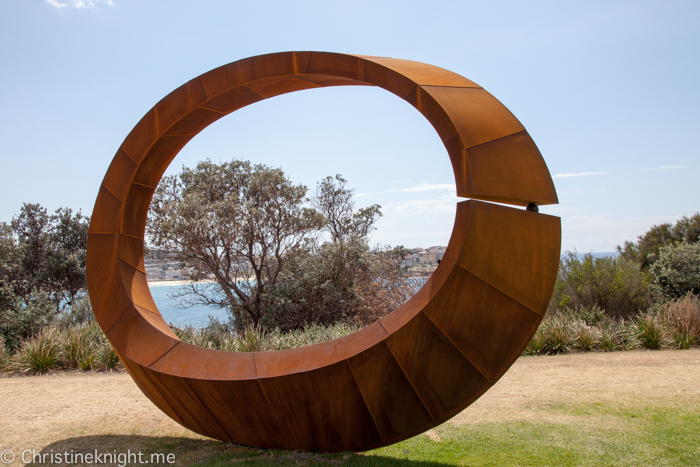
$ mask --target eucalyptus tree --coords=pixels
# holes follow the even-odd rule
[[[182,296],[191,303],[204,303],[229,308],[238,329],[248,324],[259,325],[266,311],[263,299],[267,289],[276,283],[287,261],[312,238],[324,224],[324,217],[308,205],[307,186],[293,184],[280,169],[238,160],[217,164],[208,160],[199,163],[194,169],[184,168],[180,174],[164,177],[155,192],[150,208],[147,230],[153,246],[166,251],[177,260],[193,269],[187,295]],[[195,281],[212,276],[215,280],[213,293],[207,286]]]
[[[381,206],[375,204],[355,211],[355,204],[353,200],[354,190],[346,187],[348,181],[338,174],[334,178],[329,176],[317,184],[313,197],[313,205],[325,218],[324,229],[330,235],[333,242],[341,242],[351,237],[355,237],[366,240],[368,236],[374,229],[374,225],[382,214],[380,210]]]

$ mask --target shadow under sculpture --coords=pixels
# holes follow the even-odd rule
[[[216,439],[260,447],[328,451],[362,451],[395,443],[437,426],[463,410],[491,387],[521,354],[544,316],[555,283],[560,253],[561,231],[559,218],[478,200],[521,206],[558,203],[553,182],[541,154],[523,126],[497,99],[468,79],[438,67],[400,59],[319,52],[285,52],[248,58],[211,70],[176,89],[152,108],[131,131],[117,152],[102,183],[93,212],[87,250],[87,268],[89,292],[97,320],[126,368],[143,393],[168,416],[191,430]],[[342,85],[371,85],[381,87],[412,104],[434,127],[447,149],[454,171],[458,196],[471,199],[458,203],[454,228],[444,258],[427,283],[411,300],[376,323],[344,338],[307,347],[274,352],[240,353],[211,350],[181,342],[163,320],[149,292],[144,266],[143,243],[149,203],[162,174],[182,147],[207,126],[231,112],[261,100],[294,91]]]

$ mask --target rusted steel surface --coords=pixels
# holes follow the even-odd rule
[[[268,448],[309,449],[324,451],[365,450],[398,442],[436,426],[463,410],[494,384],[518,358],[538,327],[553,292],[560,250],[560,222],[558,218],[477,200],[521,206],[558,203],[553,183],[541,154],[523,126],[503,105],[480,86],[452,72],[426,64],[398,59],[317,52],[287,52],[248,58],[218,68],[197,77],[169,94],[141,119],[119,148],[100,188],[90,226],[87,261],[89,291],[98,322],[138,386],[163,412],[188,429],[217,439]],[[299,349],[245,354],[200,348],[181,342],[165,323],[150,295],[143,265],[143,242],[147,213],[153,192],[170,162],[191,138],[224,115],[264,99],[293,91],[342,85],[373,85],[386,89],[412,104],[434,127],[444,143],[454,169],[458,197],[473,198],[458,204],[454,228],[445,256],[428,282],[410,301],[376,323],[341,339]]]

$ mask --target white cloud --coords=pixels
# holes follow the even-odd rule
[[[398,192],[419,192],[428,191],[445,190],[456,191],[455,184],[433,184],[421,183],[417,185],[409,188],[401,189],[396,189],[383,191],[383,193]]]
[[[54,0],[45,0],[45,2],[57,8],[61,9],[69,7],[79,9],[88,9],[95,8],[99,4],[105,4],[109,6],[114,6],[113,0],[68,0],[64,1]]]
[[[685,168],[688,166],[680,165],[673,165],[671,166],[664,166],[653,168],[648,168],[643,170],[661,170],[678,169]]]
[[[608,173],[606,172],[581,172],[581,173],[559,174],[554,175],[552,178],[556,179],[559,178],[566,178],[577,177],[595,175],[605,175]]]

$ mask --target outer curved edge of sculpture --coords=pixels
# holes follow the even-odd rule
[[[360,451],[391,444],[420,433],[456,415],[492,386],[521,354],[544,316],[555,283],[560,251],[560,220],[554,217],[476,200],[518,205],[558,203],[553,182],[538,149],[519,121],[496,99],[472,81],[444,69],[408,60],[317,52],[287,52],[247,58],[207,72],[170,93],[143,117],[118,149],[100,188],[90,227],[87,258],[88,287],[97,320],[135,382],[152,402],[177,422],[198,433],[221,440],[262,447],[330,451]],[[455,224],[444,259],[424,287],[411,300],[376,323],[346,337],[312,346],[278,352],[236,353],[201,348],[181,342],[161,317],[148,289],[143,260],[143,242],[147,212],[153,192],[169,163],[188,141],[214,121],[246,105],[287,92],[336,85],[372,85],[382,87],[412,104],[435,128],[447,149],[454,169],[458,196],[474,199],[458,203]]]

